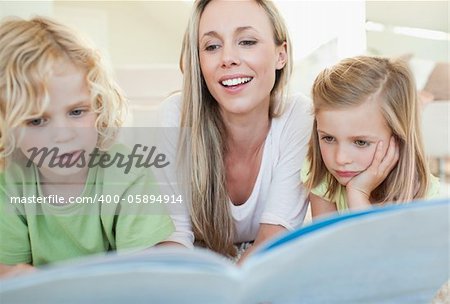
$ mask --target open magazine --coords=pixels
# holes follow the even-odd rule
[[[330,217],[286,234],[260,248],[240,268],[227,259],[207,250],[198,249],[192,250],[177,248],[156,248],[138,254],[89,257],[74,262],[51,265],[29,275],[0,281],[0,303],[212,303],[425,303],[430,301],[440,286],[449,279],[449,237],[450,199],[417,202],[408,204],[374,208],[370,210]]]

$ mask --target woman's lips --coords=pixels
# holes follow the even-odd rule
[[[223,77],[219,80],[220,85],[224,88],[226,92],[232,94],[236,94],[242,91],[253,79],[253,77],[248,76],[240,74],[238,75],[231,75]]]

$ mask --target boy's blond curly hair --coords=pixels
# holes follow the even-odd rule
[[[31,118],[42,115],[49,103],[48,80],[57,66],[69,62],[86,71],[86,80],[90,93],[93,111],[97,114],[96,127],[99,134],[98,147],[102,149],[106,148],[111,140],[115,138],[117,132],[122,123],[126,108],[126,102],[119,88],[104,65],[98,52],[75,32],[66,26],[45,17],[36,17],[30,20],[25,20],[17,18],[7,18],[0,23],[0,164],[16,147],[16,140],[12,131]]]

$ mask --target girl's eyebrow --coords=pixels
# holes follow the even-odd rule
[[[331,135],[330,134],[326,132],[319,129],[317,129],[317,132],[322,133],[327,135]]]
[[[379,139],[375,136],[369,135],[353,135],[355,136],[351,136],[350,139],[355,140],[359,140],[363,139],[364,140],[376,141]],[[317,132],[320,133],[325,134],[323,135],[333,136],[333,135],[327,132],[325,132],[319,129],[317,129]]]
[[[356,135],[358,136],[353,136],[350,138],[354,140],[357,139],[361,139],[375,141],[379,140],[375,137],[370,135]]]

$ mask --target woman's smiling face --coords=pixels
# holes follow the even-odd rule
[[[199,49],[201,70],[207,86],[211,94],[219,104],[223,112],[240,115],[259,110],[268,112],[270,100],[270,95],[275,83],[277,69],[282,69],[286,62],[286,43],[279,46],[275,45],[273,27],[267,14],[263,8],[254,1],[224,1],[216,0],[210,2],[206,7],[201,17],[199,27]]]

